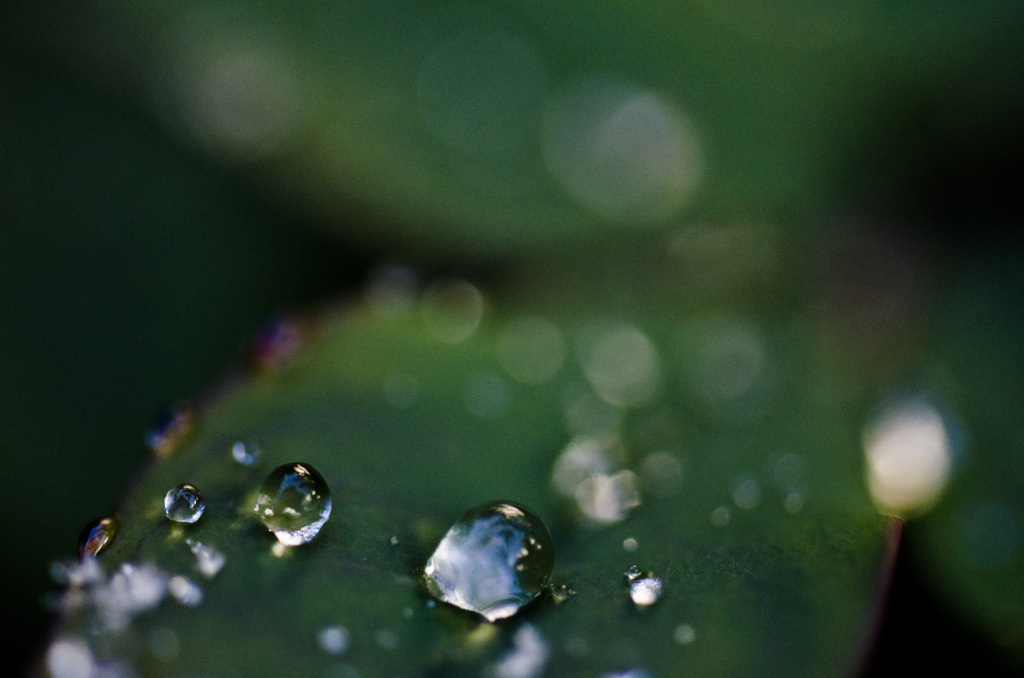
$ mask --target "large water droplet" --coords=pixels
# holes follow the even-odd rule
[[[119,526],[119,522],[116,516],[94,520],[85,526],[79,536],[78,541],[78,554],[79,560],[96,556],[110,544],[116,536]]]
[[[255,509],[260,519],[282,544],[289,546],[305,544],[315,538],[330,516],[332,504],[329,488],[323,476],[310,465],[305,463],[290,463],[279,466],[269,474],[261,486]]]
[[[479,613],[492,622],[515,614],[522,606],[536,598],[545,588],[554,564],[554,545],[548,529],[537,515],[522,505],[506,501],[493,501],[470,510],[455,523],[441,541],[427,563],[425,570],[426,583],[433,597],[461,608]]]
[[[195,523],[202,515],[205,509],[205,502],[200,491],[195,487],[189,484],[180,484],[167,492],[164,499],[165,515],[172,521],[184,523]]]

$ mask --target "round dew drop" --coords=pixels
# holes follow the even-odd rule
[[[482,615],[491,622],[514,615],[520,608],[540,595],[545,589],[554,565],[554,548],[551,536],[543,521],[531,510],[519,504],[507,501],[493,501],[470,510],[455,523],[440,542],[426,565],[424,576],[429,592],[439,600]]]
[[[205,509],[205,502],[200,491],[195,487],[188,484],[180,484],[166,493],[164,500],[164,505],[167,518],[175,522],[186,523],[195,523],[202,515]]]
[[[332,505],[329,487],[322,475],[308,463],[290,463],[279,466],[270,473],[261,485],[255,509],[261,521],[276,537],[280,543],[286,546],[294,546],[308,543],[315,538],[330,516]]]

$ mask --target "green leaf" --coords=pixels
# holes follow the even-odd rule
[[[475,319],[460,295],[474,296],[468,283],[439,282],[410,310],[380,314],[388,306],[356,304],[314,326],[303,349],[277,366],[228,387],[206,406],[192,436],[171,454],[153,464],[124,498],[119,536],[98,560],[109,574],[128,563],[190,578],[203,589],[203,602],[194,608],[169,600],[133,615],[125,631],[88,632],[104,625],[104,606],[94,593],[67,610],[55,637],[68,641],[88,638],[97,662],[125,660],[147,675],[282,675],[354,670],[360,675],[478,675],[496,668],[516,647],[539,635],[546,659],[546,675],[593,675],[642,667],[654,675],[845,675],[859,662],[877,616],[896,528],[876,514],[865,496],[851,424],[827,378],[813,337],[785,315],[708,317],[695,313],[595,310],[558,315],[542,304],[508,306],[486,299],[482,318],[469,337],[453,342],[458,321],[468,333]],[[560,604],[547,594],[509,619],[490,625],[473,613],[431,601],[421,579],[423,566],[445,530],[469,508],[499,497],[528,505],[548,523],[557,549],[552,584],[571,587],[577,594]],[[275,556],[275,541],[253,514],[256,490],[269,469],[294,460],[311,464],[325,476],[333,494],[333,513],[315,541]],[[552,472],[564,449],[585,440],[611,448],[609,462],[637,485],[641,503],[610,522],[586,519],[585,504],[558,491]],[[562,338],[567,356],[555,377],[515,381],[523,372],[510,349],[527,314]],[[184,481],[202,489],[207,511],[195,525],[175,525],[163,517],[163,494]],[[625,572],[633,564],[664,583],[662,599],[644,609],[631,602]],[[202,575],[186,538],[217,550],[227,562],[211,579]],[[329,624],[347,628],[349,643],[338,657],[317,647],[318,633]],[[263,453],[260,468],[247,468],[232,460],[232,444],[256,440]],[[742,362],[743,351],[761,352],[766,370]],[[737,348],[724,358],[715,340]]]

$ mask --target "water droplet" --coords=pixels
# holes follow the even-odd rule
[[[587,333],[583,340],[583,353],[581,357],[585,375],[597,394],[608,403],[617,407],[634,407],[650,401],[659,391],[661,379],[660,364],[656,347],[644,333],[627,323],[615,323]]]
[[[592,78],[559,94],[550,100],[544,113],[542,131],[542,150],[545,163],[553,176],[580,206],[603,218],[632,224],[664,222],[674,216],[691,195],[699,180],[703,163],[696,132],[687,118],[672,101],[631,84]]]
[[[174,449],[188,434],[192,429],[194,421],[194,413],[191,407],[185,404],[179,404],[165,410],[157,416],[145,435],[145,441],[148,447],[157,455],[163,457],[171,453]]]
[[[395,633],[389,629],[381,628],[375,634],[375,641],[378,646],[385,650],[393,650],[398,645],[398,639]]]
[[[85,526],[79,536],[77,548],[79,561],[98,556],[116,537],[119,526],[119,519],[115,516],[94,520]]]
[[[552,482],[561,494],[574,500],[581,513],[587,518],[598,523],[613,523],[623,520],[631,509],[640,504],[635,473],[627,470],[616,471],[619,459],[624,455],[618,440],[613,436],[598,437],[581,437],[572,439],[556,460],[552,472]]]
[[[170,578],[167,583],[167,589],[171,596],[181,604],[190,607],[194,607],[200,605],[203,600],[203,591],[198,585],[186,577],[181,575],[177,575]]]
[[[513,646],[497,660],[494,666],[492,675],[496,678],[536,678],[542,674],[551,653],[548,643],[534,625],[527,622],[518,628],[513,638]]]
[[[687,645],[692,643],[696,638],[696,633],[694,627],[689,624],[680,624],[674,629],[673,638],[676,643],[682,645]]]
[[[347,650],[349,645],[350,635],[347,629],[343,626],[333,625],[329,625],[321,629],[317,636],[317,642],[320,648],[326,652],[333,655],[339,655],[344,654]]]
[[[236,462],[248,467],[253,467],[257,465],[261,456],[261,451],[258,445],[251,441],[247,443],[242,441],[237,441],[232,446],[232,456]]]
[[[253,369],[260,371],[267,372],[279,369],[291,358],[296,355],[306,339],[306,331],[304,325],[298,320],[283,316],[274,316],[266,321],[254,334],[249,350],[249,362]]]
[[[638,550],[639,546],[638,541],[634,538],[630,537],[625,539],[622,545],[624,550],[628,552],[634,552]]]
[[[400,542],[399,537],[395,536],[391,536],[389,540],[389,543],[393,546],[397,546]]]
[[[421,308],[425,324],[430,334],[440,341],[447,343],[457,343],[466,339],[474,333],[480,322],[483,313],[484,301],[481,292],[469,282],[459,279],[442,279],[433,283],[424,291],[421,302]]]
[[[630,583],[630,596],[635,605],[639,607],[646,607],[654,604],[660,599],[663,589],[663,584],[661,580],[655,577],[649,576],[635,579]]]
[[[947,484],[951,472],[952,458],[950,442],[945,422],[935,407],[922,399],[909,399],[889,406],[869,424],[862,437],[867,461],[867,482],[872,496],[880,511],[899,514],[924,512],[935,503]]]
[[[97,675],[98,669],[95,659],[89,647],[83,640],[57,640],[50,644],[46,653],[46,666],[53,678],[93,678]]]
[[[725,506],[719,506],[714,509],[711,514],[711,521],[714,526],[719,527],[724,527],[728,525],[731,519],[729,508]]]
[[[261,485],[255,509],[260,519],[283,545],[292,546],[308,543],[317,535],[330,516],[332,503],[329,487],[322,475],[307,463],[290,463],[279,466],[270,473]]]
[[[628,568],[624,574],[630,581],[636,580],[642,573],[638,566],[634,564]]]
[[[201,493],[197,488],[189,484],[180,484],[166,493],[164,500],[164,505],[167,518],[173,521],[183,523],[195,523],[202,515],[205,509],[205,503]]]
[[[226,564],[226,557],[220,552],[215,549],[190,538],[186,538],[185,542],[196,557],[196,567],[206,578],[214,578]]]
[[[571,588],[564,584],[554,585],[550,585],[550,592],[553,599],[556,604],[562,604],[577,594],[572,588]]]
[[[553,377],[561,370],[564,363],[566,351],[565,342],[561,331],[552,323],[536,316],[525,316],[508,322],[498,336],[498,355],[502,366],[511,377],[520,382],[534,385],[544,383]]]
[[[428,589],[435,598],[464,609],[479,613],[492,622],[515,614],[521,607],[534,599],[544,590],[554,564],[554,545],[548,529],[537,515],[524,506],[509,501],[493,501],[466,512],[451,528],[441,541],[427,563],[424,574]]]
[[[598,523],[609,524],[624,520],[630,510],[641,504],[635,474],[628,470],[622,470],[609,476],[598,474],[586,477],[576,488],[575,497],[579,508],[586,517]]]
[[[737,507],[744,509],[749,509],[757,506],[761,498],[761,492],[759,484],[755,479],[742,475],[738,475],[730,482],[730,490],[733,500]]]

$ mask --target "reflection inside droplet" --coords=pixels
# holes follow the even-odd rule
[[[663,97],[630,84],[593,79],[564,91],[549,101],[543,119],[542,147],[544,159],[551,174],[582,207],[602,217],[630,223],[662,222],[672,217],[692,194],[701,174],[702,158],[696,133],[689,121],[675,104]]]
[[[455,523],[438,545],[426,565],[424,577],[431,594],[439,600],[481,614],[490,622],[513,615],[524,605],[538,596],[545,588],[554,563],[554,546],[549,532],[540,518],[526,507],[511,502],[497,501],[470,510]]]
[[[864,429],[863,440],[867,463],[867,481],[872,497],[879,509],[885,512],[906,513],[919,513],[931,507],[945,488],[951,469],[951,451],[946,425],[935,407],[922,399],[910,399],[889,406]]]

